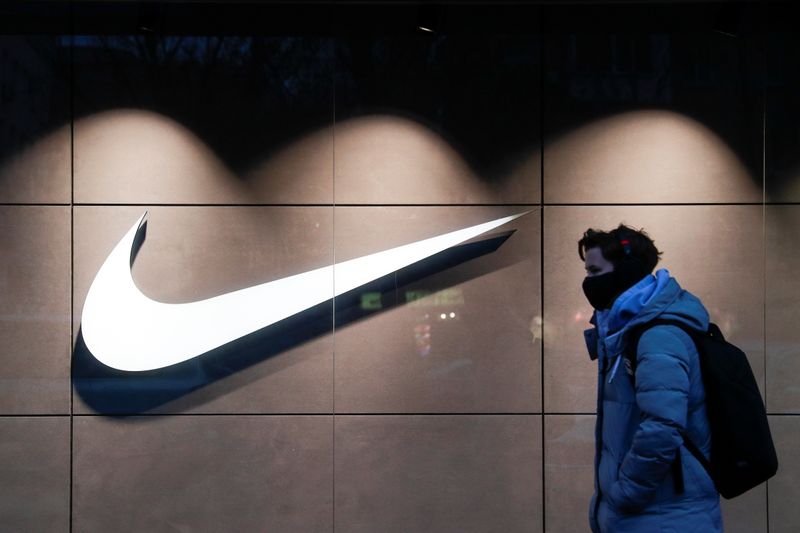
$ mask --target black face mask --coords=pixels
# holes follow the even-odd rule
[[[586,277],[582,283],[583,290],[590,304],[596,309],[601,310],[610,308],[616,296],[622,293],[635,284],[648,274],[641,262],[631,257],[626,257],[616,265],[613,271],[597,276]]]
[[[592,307],[599,310],[610,308],[612,300],[617,293],[615,286],[614,271],[600,275],[587,277],[583,281],[582,287],[585,295]]]

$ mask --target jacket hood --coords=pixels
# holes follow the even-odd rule
[[[625,348],[627,333],[632,327],[657,318],[681,322],[691,329],[707,331],[709,323],[709,315],[701,301],[695,296],[682,288],[666,269],[660,269],[656,273],[645,278],[622,294],[613,305],[606,320],[611,330],[605,337],[600,339],[600,356],[612,357],[621,353]],[[590,322],[597,325],[597,311]],[[589,338],[598,333],[589,334],[587,329],[587,346],[590,342]]]

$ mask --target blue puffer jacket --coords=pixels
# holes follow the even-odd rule
[[[590,506],[590,524],[594,533],[652,532],[697,533],[722,532],[722,523],[718,493],[703,467],[682,443],[682,431],[708,456],[710,449],[710,433],[704,402],[705,394],[700,374],[698,354],[692,339],[676,326],[656,326],[643,333],[638,346],[635,381],[624,357],[628,330],[633,326],[656,318],[682,321],[693,329],[707,330],[709,321],[708,313],[698,298],[682,289],[666,269],[660,269],[653,275],[649,275],[618,297],[610,310],[596,311],[590,322],[597,327],[584,331],[591,358],[599,362],[595,471],[595,493]],[[685,489],[681,495],[675,492],[672,466],[680,450]]]

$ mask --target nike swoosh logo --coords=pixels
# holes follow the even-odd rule
[[[147,214],[143,214],[114,248],[101,267],[90,287],[83,307],[81,329],[85,344],[94,357],[111,368],[126,371],[149,371],[169,366],[194,358],[384,276],[478,236],[522,216],[525,212],[476,225],[394,248],[195,302],[172,304],[152,300],[141,292],[134,282],[131,271],[134,254],[134,246]]]

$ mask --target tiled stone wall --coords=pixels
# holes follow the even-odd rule
[[[726,532],[790,532],[800,527],[795,478],[800,474],[795,446],[800,430],[797,315],[800,286],[794,271],[800,194],[796,93],[800,85],[800,44],[779,4],[468,5],[430,11],[411,5],[250,5],[10,2],[0,7],[0,468],[0,524],[14,531],[584,531],[592,481],[595,369],[585,353],[582,333],[592,312],[580,289],[584,271],[575,244],[587,227],[608,229],[621,222],[646,229],[664,252],[661,265],[700,298],[728,338],[747,351],[766,400],[782,468],[770,483],[724,505]],[[502,229],[515,230],[496,250],[422,277],[398,273],[269,330],[241,346],[163,371],[128,376],[95,363],[81,340],[81,312],[88,286],[107,253],[145,210],[149,231],[132,269],[139,288],[165,303],[198,300],[512,214],[529,212]],[[429,15],[440,27],[434,35],[415,28]]]

